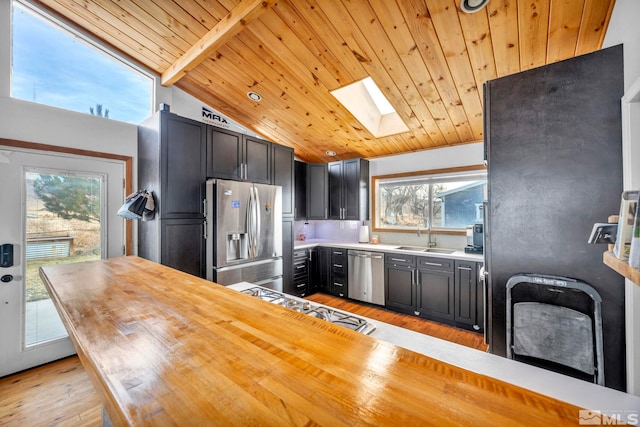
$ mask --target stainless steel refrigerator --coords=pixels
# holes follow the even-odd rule
[[[214,179],[206,182],[206,218],[207,238],[206,249],[207,279],[225,285],[244,281],[282,291],[282,275],[283,271],[282,250],[282,188],[278,186]]]

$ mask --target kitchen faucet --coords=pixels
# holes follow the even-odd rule
[[[426,222],[427,236],[427,247],[434,247],[438,244],[434,240],[432,243],[431,236],[431,225],[429,220],[428,219],[424,222]],[[417,236],[421,238],[421,230],[419,225],[418,224],[417,231]]]

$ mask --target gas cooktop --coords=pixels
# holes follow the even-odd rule
[[[290,296],[283,293],[259,287],[255,287],[240,291],[246,294],[257,297],[265,301],[280,305],[290,309],[296,311],[342,326],[367,335],[375,330],[375,325],[362,318],[349,313],[322,306],[314,305],[309,302],[302,299]]]

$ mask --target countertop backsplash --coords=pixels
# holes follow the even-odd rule
[[[333,220],[329,221],[295,221],[294,225],[295,235],[295,240],[303,240],[300,234],[304,234],[306,240],[315,239],[321,239],[333,241],[358,242],[359,238],[359,227],[364,223],[361,221],[340,221]],[[417,232],[408,233],[388,232],[380,232],[370,231],[370,238],[373,234],[378,235],[380,244],[423,246],[427,246],[427,231],[422,229],[420,238],[417,236]],[[448,235],[432,233],[432,241],[435,241],[437,247],[462,250],[466,245],[466,236],[454,235]],[[371,227],[370,221],[365,221],[364,225]]]

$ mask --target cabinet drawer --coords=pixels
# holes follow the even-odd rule
[[[396,254],[385,254],[385,263],[389,265],[414,267],[416,262],[416,257],[412,255]]]
[[[307,277],[308,270],[307,265],[307,261],[305,258],[304,260],[294,261],[293,271],[294,277],[294,279],[301,277]]]
[[[333,294],[342,297],[346,297],[347,293],[347,286],[345,285],[346,281],[344,277],[333,277],[332,284],[332,286]]]
[[[331,269],[333,273],[346,274],[347,268],[347,253],[345,249],[332,249],[331,254]]]
[[[294,250],[293,256],[294,260],[305,259],[307,258],[307,249],[300,249],[298,250]]]
[[[453,271],[453,260],[444,258],[419,257],[418,258],[418,267],[420,268],[433,270],[444,271]]]

